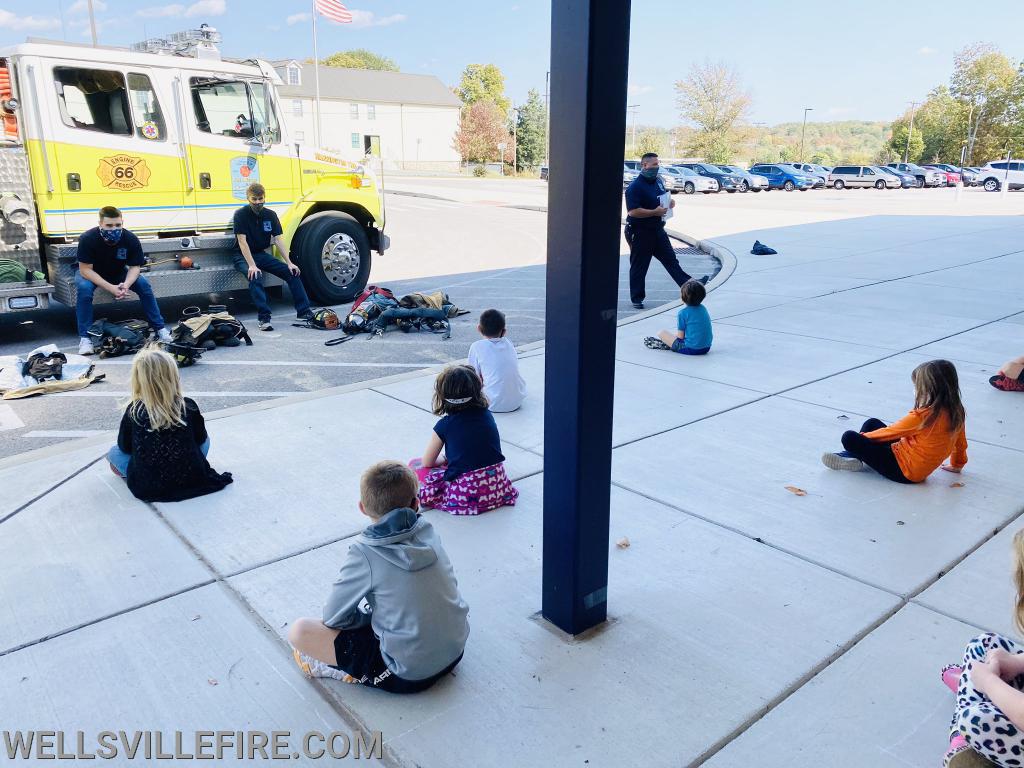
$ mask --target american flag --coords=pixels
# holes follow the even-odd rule
[[[320,14],[337,23],[351,23],[353,19],[351,12],[341,3],[336,0],[315,0],[315,8]]]

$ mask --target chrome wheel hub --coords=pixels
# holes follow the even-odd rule
[[[361,257],[358,246],[352,237],[344,233],[336,233],[327,239],[322,247],[321,262],[324,273],[331,282],[340,287],[346,286],[355,280],[361,264]]]

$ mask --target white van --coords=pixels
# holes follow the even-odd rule
[[[978,181],[986,191],[999,191],[1005,182],[1009,190],[1024,189],[1024,161],[1017,160],[988,162],[979,172],[977,177]]]
[[[902,184],[897,177],[882,173],[868,166],[835,166],[829,175],[828,184],[836,189],[842,189],[846,187],[873,187],[878,189],[893,188],[899,188]]]

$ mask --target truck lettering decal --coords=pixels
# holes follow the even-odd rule
[[[260,178],[258,159],[252,155],[232,158],[230,162],[230,174],[232,185],[232,197],[241,200],[246,200],[246,190],[250,184],[259,182]]]
[[[144,158],[121,154],[101,159],[96,171],[98,178],[103,186],[122,191],[130,191],[148,186],[151,175],[151,172]]]

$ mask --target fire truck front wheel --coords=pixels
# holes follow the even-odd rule
[[[298,244],[296,260],[300,267],[306,288],[314,302],[324,305],[334,305],[350,301],[362,291],[368,280],[371,263],[369,240],[363,227],[351,216],[338,212],[324,212],[308,218],[300,227],[297,233]]]

